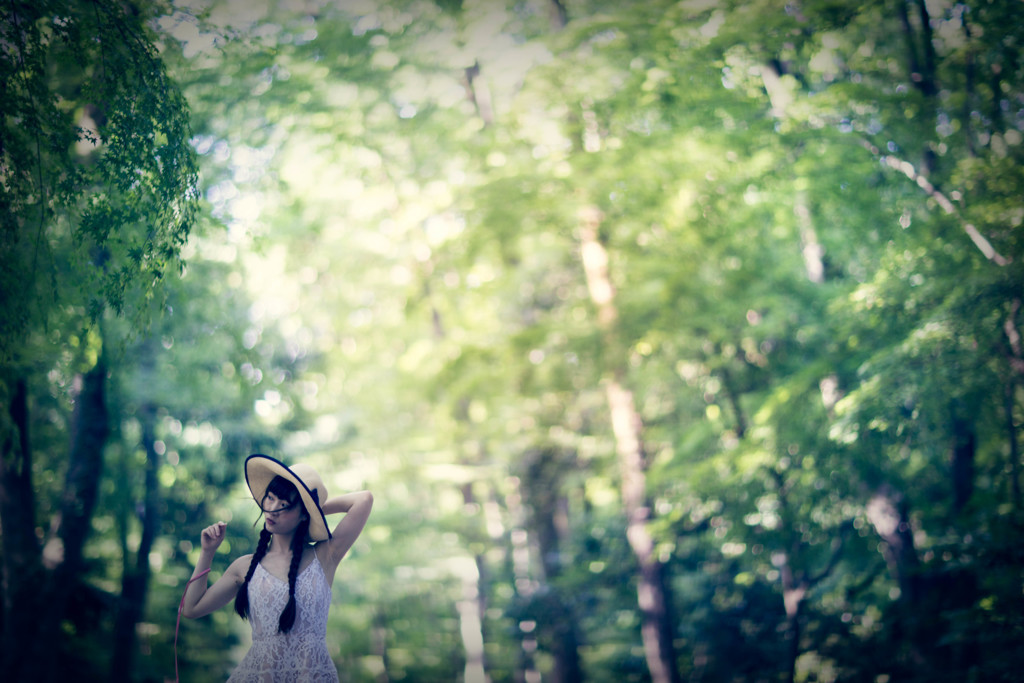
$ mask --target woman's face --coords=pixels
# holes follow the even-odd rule
[[[268,491],[265,495],[261,504],[265,517],[265,526],[270,533],[283,534],[293,533],[305,516],[305,510],[298,495],[293,503],[283,498],[280,498],[272,492]]]

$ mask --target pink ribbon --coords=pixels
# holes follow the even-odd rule
[[[174,647],[175,663],[175,677],[176,683],[179,679],[178,672],[177,643],[178,643],[178,632],[180,627],[181,615],[189,586],[197,580],[203,577],[210,572],[210,569],[206,569],[196,576],[192,578],[187,582],[186,587],[179,605],[175,633]]]

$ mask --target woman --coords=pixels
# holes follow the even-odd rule
[[[210,568],[215,552],[225,537],[226,524],[221,521],[202,530],[200,555],[185,595],[181,614],[193,619],[212,613],[235,598],[235,611],[251,622],[253,637],[252,648],[229,678],[230,683],[306,681],[339,681],[337,671],[326,649],[326,627],[333,579],[338,565],[363,530],[373,505],[372,493],[363,491],[328,498],[324,484],[314,469],[301,463],[290,468],[269,456],[254,454],[245,461],[246,482],[266,518],[255,553],[237,558],[211,587],[201,576]],[[331,533],[327,525],[326,514],[347,513]]]

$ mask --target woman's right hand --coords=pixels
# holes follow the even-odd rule
[[[201,534],[201,546],[202,550],[211,551],[215,551],[223,541],[226,535],[226,523],[222,521],[205,528]]]

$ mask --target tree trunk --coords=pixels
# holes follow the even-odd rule
[[[627,540],[638,562],[638,603],[642,621],[641,632],[646,661],[653,683],[680,683],[682,679],[677,666],[673,639],[674,627],[669,616],[669,603],[662,565],[654,554],[654,542],[648,528],[651,512],[646,493],[646,459],[642,437],[643,423],[635,405],[633,394],[622,383],[622,364],[619,358],[611,357],[608,364],[613,370],[604,383],[620,467],[622,499],[627,522]],[[591,298],[598,309],[598,322],[604,333],[607,348],[616,353],[615,324],[619,316],[615,304],[615,290],[608,273],[608,254],[598,239],[598,228],[601,218],[599,210],[591,206],[582,212],[579,232],[581,240],[581,257]]]
[[[155,448],[156,407],[148,403],[141,411],[142,431],[142,444],[147,455],[144,485],[144,498],[141,512],[142,532],[133,567],[125,554],[121,596],[118,603],[114,629],[114,652],[110,665],[110,680],[115,683],[132,681],[137,648],[136,628],[144,613],[150,578],[149,556],[159,531],[159,506],[160,498],[158,478],[159,456]]]
[[[784,606],[786,614],[786,631],[785,635],[787,660],[785,683],[793,683],[796,679],[796,663],[800,655],[800,640],[801,636],[800,613],[807,591],[806,583],[795,580],[789,557],[787,557],[781,572],[783,587]]]
[[[483,554],[476,553],[473,559],[477,570],[475,576],[463,576],[463,598],[456,606],[460,619],[460,629],[465,657],[464,674],[464,683],[490,683],[491,679],[487,671],[484,624],[486,611],[487,589],[486,563]],[[446,334],[442,318],[436,306],[431,302],[430,308],[435,339],[441,340],[445,338]],[[478,505],[471,481],[461,487],[464,503],[467,507]],[[457,411],[457,418],[460,422],[469,423],[468,409],[470,400],[464,397],[459,403]],[[428,299],[432,296],[428,281],[425,285],[425,293]],[[385,656],[383,671],[387,672],[387,660]],[[386,650],[383,646],[382,658],[386,655]],[[469,467],[473,465],[469,462],[462,462]]]
[[[475,576],[468,573],[463,576],[463,598],[457,605],[460,618],[460,629],[465,655],[464,683],[490,683],[490,677],[488,673],[485,648],[485,635],[483,625],[486,612],[486,566],[484,556],[477,552],[473,558],[476,569]],[[477,502],[470,482],[462,487],[464,503],[468,506],[476,506]]]
[[[553,615],[551,619],[537,626],[542,643],[551,653],[554,659],[552,679],[554,683],[580,683],[584,678],[579,652],[580,638],[572,606],[557,587],[557,580],[561,576],[563,563],[561,549],[567,530],[565,499],[561,489],[566,457],[554,449],[541,449],[526,455],[527,468],[523,477],[525,494],[530,512],[529,523],[536,536],[547,590],[542,593],[547,602],[544,614]]]
[[[387,651],[387,629],[388,625],[387,616],[382,609],[378,609],[374,614],[373,623],[371,634],[371,650],[372,654],[380,658],[381,666],[375,677],[376,683],[388,683],[390,679],[388,671],[389,669],[389,663]]]
[[[778,494],[785,521],[784,532],[790,539],[786,550],[780,553],[781,559],[779,566],[785,614],[786,664],[785,682],[790,683],[796,682],[796,666],[801,653],[802,620],[803,606],[808,594],[817,584],[832,574],[842,556],[844,543],[852,523],[843,524],[840,535],[833,538],[831,556],[827,564],[816,573],[811,572],[806,560],[807,554],[803,552],[804,544],[800,537],[801,533],[792,522],[794,516],[789,498],[785,491],[785,483],[782,473],[776,471],[775,480],[779,488]],[[794,561],[804,565],[794,567]]]
[[[1011,499],[1015,509],[1021,510],[1020,464],[1020,451],[1014,414],[1016,383],[1012,377],[1009,377],[1004,392],[1004,407],[1009,447],[1010,481]]]
[[[920,560],[916,552],[906,502],[901,493],[885,483],[875,493],[866,506],[866,516],[883,542],[883,553],[891,574],[899,586],[898,617],[894,624],[896,645],[904,649],[909,660],[905,665],[914,670],[921,669],[927,665],[927,647],[922,647],[921,624],[923,619],[934,620],[935,615],[922,615],[917,613],[924,594]]]
[[[955,416],[952,421],[953,432],[952,437],[952,445],[951,470],[953,497],[953,510],[958,513],[966,506],[973,492],[976,443],[976,435],[973,426],[965,419]]]
[[[467,67],[464,71],[464,85],[468,98],[483,121],[485,126],[491,126],[494,122],[494,113],[491,93],[485,81],[481,77],[481,70],[478,60],[471,67]]]
[[[805,178],[797,178],[794,200],[794,215],[799,234],[801,253],[804,264],[804,273],[810,283],[823,284],[826,279],[824,249],[818,238],[811,208],[811,199],[805,187]],[[793,96],[784,86],[781,78],[783,74],[780,62],[774,60],[763,65],[760,71],[762,82],[771,104],[773,116],[780,120],[787,119]],[[827,411],[831,411],[838,399],[839,382],[835,373],[820,379],[819,386],[823,404]]]
[[[1006,417],[1009,447],[1011,486],[1011,494],[1014,507],[1020,511],[1022,502],[1020,479],[1020,455],[1017,435],[1018,431],[1014,415],[1018,378],[1024,377],[1024,346],[1018,326],[1017,317],[1022,308],[1022,300],[1018,297],[1010,301],[1010,308],[1003,327],[1009,349],[1008,358],[1010,371],[1007,376],[1004,398],[1004,410]]]
[[[59,514],[58,534],[63,550],[63,560],[53,571],[45,591],[46,609],[39,615],[31,615],[31,619],[39,621],[39,633],[35,642],[33,662],[36,672],[24,680],[49,681],[63,680],[66,674],[57,670],[61,658],[54,653],[62,640],[61,625],[65,618],[68,600],[72,592],[80,587],[83,568],[83,548],[88,537],[98,492],[103,463],[103,453],[109,431],[105,391],[107,368],[103,356],[82,379],[82,387],[76,399],[72,423],[70,457]]]
[[[930,97],[938,93],[938,89],[935,79],[935,54],[930,23],[930,18],[924,0],[914,0],[918,10],[921,24],[921,35],[919,39],[910,19],[910,13],[905,0],[897,0],[896,5],[898,15],[901,21],[907,46],[908,62],[911,80],[916,88],[923,94]]]
[[[462,578],[463,599],[457,604],[460,622],[460,629],[465,655],[464,675],[463,679],[464,683],[490,683],[490,678],[486,671],[483,628],[484,596],[481,595],[479,584],[479,575],[475,577],[467,575]],[[476,564],[478,572],[481,565],[478,558]]]
[[[0,525],[2,532],[3,607],[0,622],[0,656],[5,680],[29,680],[25,667],[31,665],[31,658],[41,606],[39,587],[45,585],[46,575],[42,562],[40,545],[36,535],[35,504],[32,477],[32,457],[29,427],[28,383],[23,376],[5,377],[0,390],[5,392],[3,398],[6,408],[1,416],[2,448],[0,455]]]
[[[718,372],[722,382],[722,388],[733,411],[736,426],[735,430],[737,439],[741,440],[745,438],[747,431],[747,420],[740,399],[740,393],[737,389],[731,373],[727,367],[723,366]]]
[[[516,596],[524,603],[529,603],[537,591],[539,584],[532,574],[531,567],[531,554],[528,531],[523,525],[525,515],[520,488],[513,482],[512,490],[506,495],[506,507],[513,522],[508,535],[511,546],[513,581]],[[538,645],[536,637],[536,624],[527,620],[522,620],[516,626],[516,635],[520,644],[516,659],[516,669],[514,675],[515,683],[525,683],[540,680],[540,674],[537,668],[536,653]]]
[[[866,508],[866,516],[884,543],[884,556],[891,572],[900,589],[901,598],[912,603],[917,600],[920,562],[915,549],[906,503],[901,493],[893,489],[888,485],[884,485],[873,495]]]

